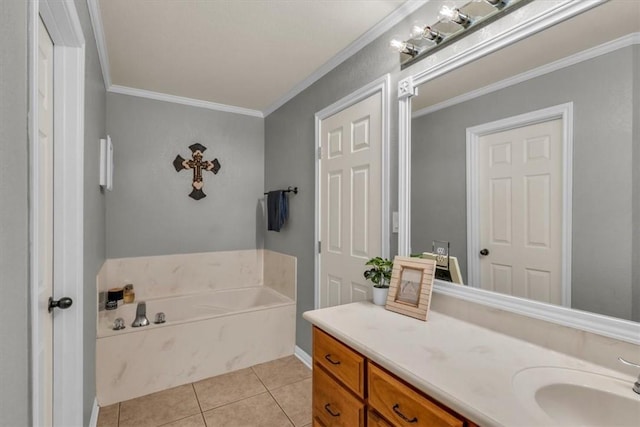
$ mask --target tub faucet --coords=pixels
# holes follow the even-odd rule
[[[640,364],[638,364],[628,361],[621,357],[618,357],[618,360],[624,364],[630,366],[637,368],[640,368]],[[640,376],[639,374],[638,378],[634,384],[632,388],[632,389],[635,393],[640,394]]]
[[[149,321],[146,316],[146,304],[144,301],[140,301],[137,306],[136,311],[136,317],[133,323],[132,322],[132,327],[138,327],[145,326],[149,325]]]

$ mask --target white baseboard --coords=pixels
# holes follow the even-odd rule
[[[312,369],[312,359],[310,355],[306,352],[296,345],[294,351],[294,356],[296,357],[310,369]]]
[[[89,427],[97,427],[98,418],[99,410],[97,399],[94,399],[94,401],[90,419],[89,423]]]

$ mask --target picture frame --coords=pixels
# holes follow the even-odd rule
[[[410,257],[396,256],[394,262],[388,295],[385,307],[387,310],[412,317],[423,321],[427,320],[430,305],[436,266],[436,260]]]

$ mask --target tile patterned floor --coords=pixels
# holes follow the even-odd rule
[[[311,371],[293,355],[248,368],[112,405],[100,408],[97,427],[156,427],[160,426],[173,427],[306,427],[311,426]]]

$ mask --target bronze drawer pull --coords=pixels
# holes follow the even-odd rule
[[[415,423],[418,421],[417,417],[413,417],[412,419],[408,419],[408,417],[407,417],[399,411],[399,404],[395,403],[392,409],[395,413],[405,421],[409,423]]]
[[[340,365],[341,362],[339,361],[335,361],[331,359],[331,355],[330,354],[326,354],[324,358],[332,364],[335,365]]]
[[[327,412],[332,416],[334,417],[338,417],[340,416],[340,412],[335,413],[330,409],[330,405],[328,402],[324,407]]]

